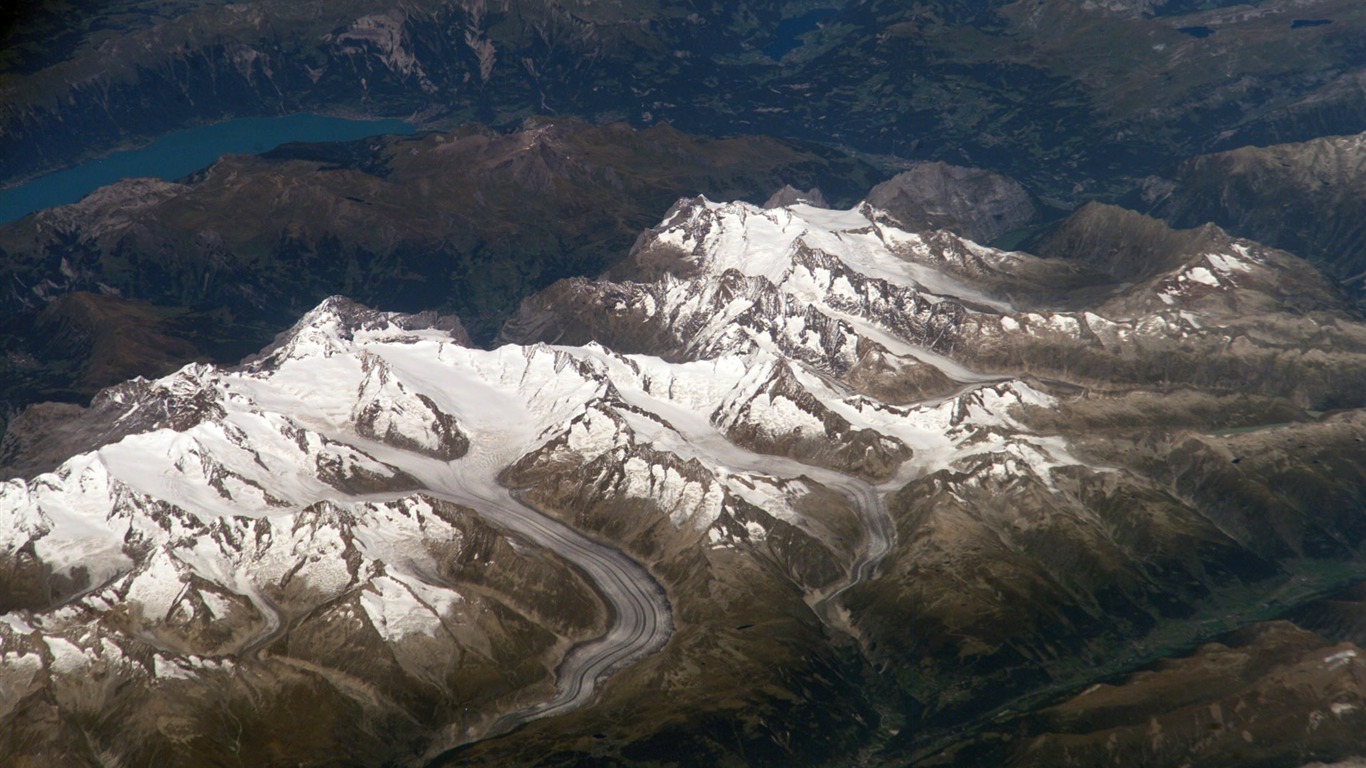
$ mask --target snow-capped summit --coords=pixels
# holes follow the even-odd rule
[[[317,354],[328,355],[345,348],[345,343],[359,338],[372,340],[406,338],[424,330],[434,337],[444,338],[452,343],[467,346],[470,340],[458,318],[433,312],[425,312],[413,315],[374,310],[343,296],[331,296],[307,313],[289,329],[278,336],[272,344],[253,358],[253,364],[258,367],[273,364],[290,357]]]
[[[877,210],[865,204],[842,212],[801,203],[766,209],[742,202],[716,203],[701,197],[677,203],[661,226],[649,231],[638,241],[632,259],[639,265],[651,264],[672,250],[685,254],[672,268],[683,277],[698,272],[719,276],[731,270],[747,277],[761,278],[803,297],[816,299],[831,292],[848,293],[853,287],[839,280],[841,273],[851,273],[906,289],[998,307],[1005,304],[925,263],[933,252],[922,235],[901,230]],[[940,239],[961,242],[957,237],[940,232]]]

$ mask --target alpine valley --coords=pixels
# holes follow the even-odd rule
[[[240,366],[189,365],[162,379],[135,379],[100,392],[88,407],[29,408],[6,434],[0,639],[0,750],[21,765],[290,765],[920,764],[1095,765],[1130,754],[1150,764],[1286,765],[1347,758],[1366,749],[1366,665],[1357,592],[1328,595],[1366,574],[1358,560],[1366,534],[1366,331],[1328,282],[1299,258],[1207,227],[1179,231],[1117,207],[1084,207],[1040,244],[1047,257],[988,249],[944,230],[909,231],[876,206],[828,210],[791,191],[771,207],[684,197],[603,279],[565,279],[522,303],[491,349],[473,347],[456,317],[383,312],[332,296]],[[1137,232],[1161,232],[1162,259],[1119,258]]]

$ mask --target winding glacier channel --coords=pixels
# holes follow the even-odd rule
[[[468,507],[484,518],[534,544],[549,549],[580,570],[611,608],[612,618],[606,634],[578,644],[565,656],[556,672],[557,693],[548,700],[502,715],[483,733],[432,758],[435,765],[466,744],[500,735],[533,720],[563,714],[589,703],[601,682],[621,667],[661,649],[672,635],[672,614],[664,590],[645,568],[614,548],[594,540],[523,503],[514,493],[497,482],[494,469],[507,461],[505,456],[480,450],[480,443],[473,443],[470,454],[452,464],[400,451],[376,442],[351,437],[351,441],[382,461],[393,463],[416,476],[423,486],[415,492]],[[386,500],[412,494],[382,494]]]
[[[862,523],[864,541],[844,580],[823,594],[815,595],[810,605],[827,625],[839,624],[846,632],[848,627],[833,608],[838,597],[853,587],[871,578],[877,566],[891,549],[895,534],[894,524],[883,502],[885,493],[899,486],[895,479],[887,486],[876,486],[858,477],[777,455],[757,453],[732,443],[705,416],[623,383],[617,389],[625,401],[638,408],[655,414],[664,424],[652,420],[628,418],[637,434],[684,459],[695,459],[707,466],[737,472],[754,472],[787,479],[809,478],[845,496]]]
[[[504,489],[501,498],[490,499],[483,495],[427,490],[428,496],[469,506],[482,516],[540,546],[550,549],[583,572],[613,610],[612,622],[604,636],[579,644],[565,657],[557,671],[557,693],[553,698],[530,707],[503,715],[491,725],[482,738],[497,736],[531,720],[565,713],[588,703],[601,680],[617,668],[662,648],[672,632],[671,612],[663,590],[642,566],[618,551],[589,538],[558,521],[537,512]]]

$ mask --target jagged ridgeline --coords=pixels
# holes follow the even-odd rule
[[[31,409],[7,435],[1,489],[0,752],[37,765],[277,763],[443,765],[624,764],[882,765],[932,764],[1091,765],[1115,738],[1162,764],[1275,763],[1293,732],[1296,754],[1333,761],[1362,751],[1363,672],[1350,597],[1324,603],[1318,593],[1358,580],[1366,520],[1366,329],[1315,268],[1287,253],[1207,227],[1181,231],[1116,207],[1089,206],[1042,239],[1041,256],[996,250],[910,219],[925,207],[903,193],[901,213],[867,203],[829,210],[805,183],[763,206],[683,197],[603,279],[563,279],[526,300],[501,329],[496,349],[474,347],[454,317],[379,311],[340,297],[328,298],[241,366],[196,365],[103,390],[88,408]],[[1169,656],[1159,673],[1134,671]]]

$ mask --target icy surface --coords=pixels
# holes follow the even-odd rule
[[[818,291],[831,290],[848,296],[853,292],[847,280],[841,285],[830,285],[827,275],[810,274],[811,282],[803,292],[801,270],[795,268],[793,254],[804,248],[828,254],[863,275],[939,295],[956,297],[1001,310],[1009,305],[943,273],[913,260],[929,253],[921,236],[881,225],[868,215],[873,212],[860,206],[843,212],[800,204],[767,210],[744,202],[722,203],[706,202],[689,210],[689,216],[655,235],[659,241],[694,253],[705,269],[718,274],[731,269],[748,276],[763,277],[776,284],[792,283],[797,293],[818,299]]]

